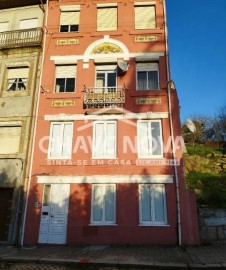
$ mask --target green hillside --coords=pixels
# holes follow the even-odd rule
[[[186,184],[188,188],[195,190],[197,199],[198,206],[204,206],[220,208],[226,208],[226,155],[222,149],[218,149],[214,148],[206,147],[202,145],[193,146],[187,146],[187,152],[185,155],[185,170]]]

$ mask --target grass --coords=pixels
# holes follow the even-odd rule
[[[223,154],[223,149],[219,149],[212,147],[208,147],[201,144],[200,145],[190,146],[186,145],[187,153],[187,154],[192,155],[207,156],[208,154],[212,154],[219,155]]]
[[[195,190],[196,194],[197,202],[199,206],[206,206],[216,208],[226,208],[226,172],[213,169],[218,167],[219,159],[224,153],[223,149],[219,149],[212,147],[208,147],[204,145],[201,144],[193,146],[186,146],[187,150],[187,155],[195,157],[190,160],[185,158],[185,162],[193,162],[197,160],[199,166],[186,166],[191,169],[187,172],[186,179],[186,184],[189,189]],[[203,162],[207,159],[209,159],[209,163]],[[199,156],[200,158],[198,159],[194,156]],[[192,163],[190,164],[188,163],[187,165],[192,165]],[[212,170],[209,169],[212,168]]]
[[[208,173],[191,172],[187,175],[186,179],[186,183],[188,188],[193,189],[195,190],[197,199],[197,202],[199,206],[206,206],[214,208],[226,208],[226,176],[224,176],[220,177],[220,176]]]

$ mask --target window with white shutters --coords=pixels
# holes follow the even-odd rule
[[[61,66],[56,66],[56,74],[55,91],[56,93],[63,92],[73,92],[75,91],[76,81],[76,65],[65,65]]]
[[[163,143],[162,138],[161,121],[159,120],[141,120],[137,123],[138,127],[138,157],[141,158],[162,157],[163,155]]]
[[[23,91],[27,89],[27,84],[29,69],[28,67],[16,67],[12,68],[8,68],[8,74],[7,87],[7,91]]]
[[[136,67],[137,71],[137,90],[158,90],[159,88],[159,70],[158,63],[137,63]]]
[[[155,184],[143,184],[145,185],[140,185],[139,194],[140,192],[140,223],[144,225],[164,225],[167,223],[166,212],[166,207],[165,190],[165,186],[160,184],[159,185]]]
[[[116,156],[116,122],[114,121],[95,121],[93,125],[93,131],[94,129],[93,136],[93,157],[98,158],[115,158]]]
[[[24,29],[37,28],[38,26],[38,18],[32,18],[28,19],[25,19],[20,21],[20,29]]]
[[[156,27],[156,15],[155,6],[147,3],[145,4],[144,2],[140,2],[139,4],[137,3],[134,8],[135,10],[135,29],[155,29]]]
[[[79,30],[80,12],[79,10],[74,11],[66,10],[67,11],[61,10],[60,21],[60,32],[78,32]]]
[[[91,223],[96,225],[100,224],[115,224],[116,220],[116,213],[115,215],[116,209],[116,188],[115,184],[96,184],[92,185],[92,202],[91,209],[92,207],[91,216]]]
[[[71,158],[72,144],[73,124],[74,123],[68,122],[60,122],[56,123],[52,123],[51,126],[49,144],[48,158],[51,159],[69,159]]]
[[[21,126],[0,126],[0,154],[15,154],[19,152],[20,145],[21,131]]]
[[[0,22],[0,32],[3,32],[8,31],[8,27],[9,23],[8,21],[6,22]]]
[[[106,31],[117,30],[117,7],[113,6],[98,6],[97,11],[97,31]]]

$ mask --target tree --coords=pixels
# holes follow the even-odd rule
[[[203,115],[195,115],[191,117],[190,117],[196,128],[196,130],[193,134],[187,127],[185,122],[182,126],[182,134],[186,143],[194,145],[196,143],[204,143],[207,139],[207,135],[208,131],[212,128],[213,123],[213,119],[211,117]]]
[[[210,127],[207,134],[207,138],[211,141],[218,142],[225,142],[226,140],[226,103],[224,106],[220,108],[217,114],[214,118],[214,119],[211,129]]]

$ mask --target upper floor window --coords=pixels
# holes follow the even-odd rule
[[[97,31],[106,31],[117,30],[117,6],[113,4],[114,5],[110,4],[110,6],[105,4],[101,4],[97,5]]]
[[[3,32],[8,31],[8,27],[9,23],[8,21],[6,22],[0,22],[0,32]]]
[[[117,84],[117,80],[116,67],[114,66],[108,66],[102,65],[96,67],[96,85],[95,92],[104,93],[115,92],[116,90]]]
[[[38,18],[32,18],[28,19],[25,19],[20,21],[20,29],[24,29],[37,28],[38,26]]]
[[[138,63],[136,67],[137,69],[137,90],[155,90],[159,89],[159,70],[158,63]]]
[[[76,66],[74,65],[63,65],[61,66],[56,66],[56,74],[55,91],[56,93],[63,92],[73,92],[75,91],[76,77]]]
[[[150,184],[143,184],[145,185],[140,185],[140,223],[144,225],[155,225],[157,224],[162,225],[166,224],[167,220],[166,219],[166,210],[165,193],[165,189],[164,185]]]
[[[0,146],[1,144],[0,150],[0,154],[15,154],[19,152],[20,145],[21,131],[21,126],[19,125],[13,125],[13,123],[8,125],[4,124],[5,123],[0,123]]]
[[[72,141],[73,123],[69,122],[59,122],[57,123],[52,123],[51,127],[50,136],[49,146],[48,157],[50,159],[68,159],[71,157],[72,145]]]
[[[156,28],[156,17],[155,6],[147,2],[138,2],[140,3],[136,3],[134,9],[135,7],[135,29],[152,29]]]
[[[115,158],[116,156],[116,122],[114,121],[95,121],[93,125],[93,157],[98,158]]]
[[[27,89],[27,84],[29,68],[27,67],[15,67],[11,68],[8,68],[8,74],[7,87],[7,91],[23,91]]]
[[[79,31],[80,13],[80,6],[78,5],[71,5],[69,6],[61,6],[60,25],[60,32],[77,32]]]
[[[163,156],[163,143],[162,138],[161,121],[157,120],[140,120],[138,123],[138,157],[140,158],[161,157]]]

